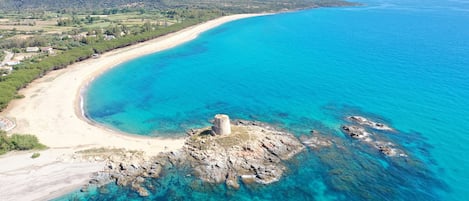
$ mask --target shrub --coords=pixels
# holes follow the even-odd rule
[[[45,146],[39,143],[39,142],[36,136],[32,135],[28,135],[13,134],[10,138],[11,142],[14,146],[14,149],[17,150],[24,150],[37,149],[41,149],[45,148]]]
[[[30,157],[34,159],[39,157],[40,155],[40,153],[36,153],[38,152],[34,153],[32,153],[34,154]]]
[[[16,99],[20,99],[25,98],[25,96],[21,94],[17,94],[13,97]]]
[[[4,131],[0,131],[0,155],[4,154],[12,149],[13,147],[9,138]]]
[[[4,131],[0,131],[0,155],[1,155],[13,150],[22,150],[39,149],[43,149],[47,148],[46,146],[40,143],[39,142],[36,136],[32,135],[27,135],[13,134],[13,135],[9,137]]]

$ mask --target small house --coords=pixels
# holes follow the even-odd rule
[[[112,40],[116,38],[114,35],[104,35],[104,40]]]
[[[40,50],[41,48],[41,52],[48,53],[49,54],[53,54],[54,52],[52,47],[41,47]]]
[[[39,52],[40,48],[38,47],[27,47],[26,50],[26,52],[31,53],[35,52]]]
[[[20,64],[20,61],[16,61],[12,60],[13,61],[9,61],[5,63],[6,65],[11,66],[17,65]]]

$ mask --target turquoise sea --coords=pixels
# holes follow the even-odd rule
[[[287,173],[280,181],[272,185],[242,185],[239,190],[227,189],[224,184],[216,185],[203,184],[196,178],[186,175],[191,171],[180,166],[165,169],[163,177],[146,181],[151,196],[144,199],[128,189],[112,185],[99,189],[91,189],[89,193],[74,193],[58,199],[61,200],[282,200],[469,200],[469,0],[363,0],[363,6],[342,8],[322,8],[246,19],[228,23],[204,33],[196,39],[175,48],[129,61],[109,71],[91,83],[85,95],[85,111],[89,118],[114,129],[138,135],[173,137],[183,136],[186,129],[209,125],[208,120],[218,113],[227,113],[230,117],[269,122],[301,136],[315,129],[335,139],[341,148],[309,150],[290,161]],[[367,146],[346,137],[340,130],[346,115],[362,115],[388,124],[397,129],[397,133],[381,133],[383,137],[403,147],[409,154],[409,158],[388,158]]]

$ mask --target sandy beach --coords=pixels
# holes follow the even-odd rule
[[[71,65],[67,68],[51,72],[41,78],[36,80],[20,92],[25,98],[12,101],[6,110],[0,114],[16,121],[16,126],[10,133],[35,134],[43,144],[51,148],[40,152],[41,156],[36,159],[30,159],[31,153],[13,153],[0,157],[0,200],[41,200],[53,198],[76,189],[88,181],[90,175],[102,169],[103,163],[75,161],[70,159],[75,151],[101,147],[143,151],[148,155],[155,155],[160,152],[175,150],[183,146],[184,139],[170,139],[143,137],[129,135],[108,129],[93,123],[83,117],[80,105],[81,101],[81,91],[92,79],[120,63],[148,54],[171,48],[196,38],[199,34],[203,32],[227,22],[244,18],[258,16],[263,14],[241,14],[218,18],[156,39],[108,52],[95,59],[90,59]]]

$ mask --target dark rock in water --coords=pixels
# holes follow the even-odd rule
[[[395,157],[393,156],[407,157],[407,156],[404,151],[401,150],[397,148],[395,148],[396,145],[390,142],[376,141],[375,140],[374,145],[381,153],[382,153],[388,156]]]
[[[89,186],[87,185],[86,185],[82,186],[82,188],[80,190],[80,192],[88,192],[88,190]]]
[[[311,130],[310,133],[312,135],[318,135],[319,133],[319,131],[315,130]]]
[[[342,126],[342,129],[346,134],[355,139],[359,139],[365,141],[372,141],[371,137],[370,139],[371,134],[365,130],[365,128],[358,126],[357,126],[346,125]]]
[[[371,128],[378,130],[390,131],[394,131],[394,129],[382,123],[375,122],[368,119],[364,117],[360,116],[348,116],[347,119],[358,124],[370,127]]]
[[[379,151],[387,156],[393,157],[398,156],[403,157],[407,157],[407,156],[404,151],[401,150],[397,148],[396,149],[394,144],[390,142],[378,141],[372,138],[373,134],[367,131],[364,127],[359,126],[347,125],[343,125],[342,128],[343,132],[355,139],[359,140],[365,143],[370,145],[375,148],[379,150]]]

